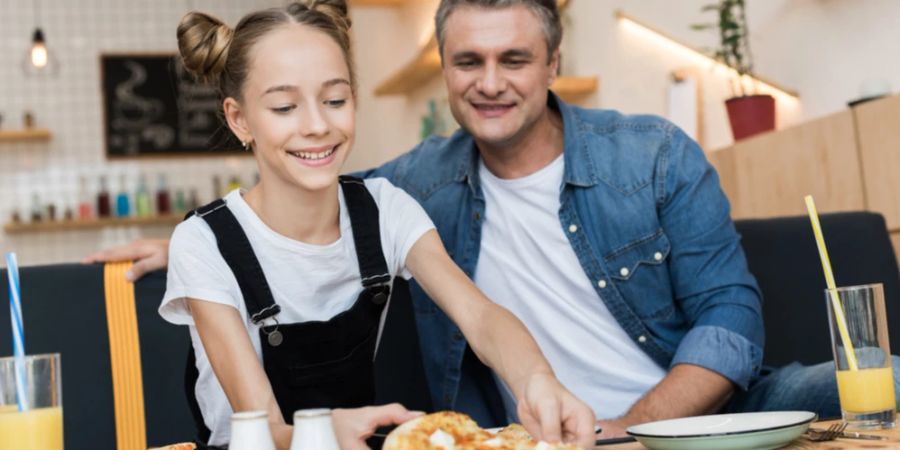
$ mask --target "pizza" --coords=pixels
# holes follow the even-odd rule
[[[533,439],[529,433],[520,424],[513,424],[495,432],[480,428],[475,421],[465,414],[447,411],[425,415],[400,425],[387,436],[382,450],[576,450],[580,448],[573,444],[551,444]]]
[[[175,444],[163,447],[155,448],[151,448],[147,450],[192,450],[196,449],[196,445],[192,443],[182,443],[180,444]]]

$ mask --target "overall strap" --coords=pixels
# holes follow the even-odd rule
[[[223,199],[219,199],[197,209],[194,214],[205,220],[215,234],[219,251],[232,271],[239,285],[251,321],[256,324],[279,313],[281,309],[275,302],[270,288],[257,258],[245,233]]]
[[[343,174],[339,179],[342,188],[351,222],[353,237],[362,280],[363,287],[367,288],[391,282],[391,276],[385,260],[381,243],[378,207],[372,196],[361,179]]]

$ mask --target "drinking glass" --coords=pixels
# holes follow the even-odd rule
[[[0,358],[0,450],[63,450],[63,429],[60,354],[49,354],[25,356],[20,374],[24,376],[24,404],[28,407],[23,411],[19,411],[17,394],[15,357]]]
[[[838,288],[834,291],[825,290],[839,396],[843,418],[850,427],[860,429],[891,428],[895,426],[895,392],[883,289],[882,283]],[[840,304],[857,366],[855,371],[851,366],[847,356],[848,347],[844,341],[835,310],[834,299]]]

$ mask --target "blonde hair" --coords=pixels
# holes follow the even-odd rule
[[[291,3],[284,7],[273,8],[250,13],[243,17],[233,30],[219,19],[201,12],[190,12],[183,17],[177,29],[179,51],[185,68],[199,80],[217,86],[220,96],[241,99],[241,90],[249,72],[250,48],[269,32],[283,25],[294,23],[310,26],[330,36],[340,46],[349,71],[352,91],[356,93],[356,78],[351,49],[349,32],[351,24],[345,0],[307,0]]]

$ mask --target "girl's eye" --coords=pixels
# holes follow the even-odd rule
[[[294,109],[296,107],[293,105],[288,105],[286,106],[278,107],[270,109],[272,110],[272,111],[280,114],[284,114],[288,113]]]
[[[333,100],[329,100],[325,102],[327,106],[336,107],[340,107],[346,104],[346,99],[337,99]]]

